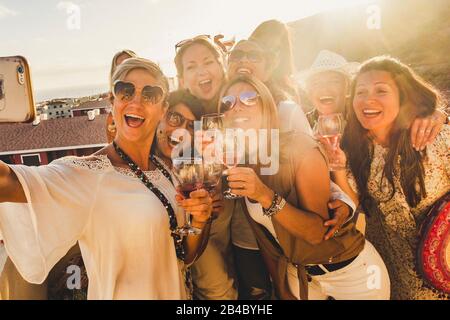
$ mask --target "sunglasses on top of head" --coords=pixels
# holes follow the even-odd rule
[[[211,36],[206,34],[204,35],[200,35],[193,38],[186,39],[179,42],[175,45],[175,50],[176,52],[182,47],[187,44],[191,43],[199,39],[204,39],[208,41],[212,41]]]
[[[113,92],[114,97],[118,99],[123,102],[127,102],[132,101],[136,93],[136,86],[132,83],[119,80],[114,83]],[[155,104],[159,103],[162,99],[164,95],[164,91],[162,87],[157,85],[157,86],[146,85],[142,88],[141,95],[141,99],[142,103],[147,105],[151,104]]]
[[[240,93],[238,97],[230,95],[224,96],[221,100],[221,113],[224,113],[234,108],[238,100],[244,105],[247,106],[253,106],[257,103],[259,96],[256,92],[252,91],[247,91]]]
[[[236,50],[232,50],[229,54],[228,59],[229,62],[237,62],[241,61],[245,56],[250,62],[254,63],[258,63],[262,62],[264,58],[264,54],[260,51],[256,50],[245,51],[237,49]]]
[[[173,127],[180,127],[184,125],[187,121],[187,128],[191,130],[194,130],[194,121],[196,120],[190,120],[186,118],[178,112],[168,110],[166,115],[166,119],[168,124]]]

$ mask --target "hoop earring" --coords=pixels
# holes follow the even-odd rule
[[[112,124],[108,125],[108,131],[111,132],[116,132],[116,126],[113,120]]]

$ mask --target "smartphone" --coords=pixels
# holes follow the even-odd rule
[[[20,56],[16,56],[12,57],[0,57],[0,122],[31,122],[34,120],[36,113],[33,96],[32,89],[30,71],[28,63],[24,57]]]

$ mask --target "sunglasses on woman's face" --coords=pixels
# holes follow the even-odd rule
[[[259,63],[263,61],[264,56],[262,52],[255,50],[246,51],[240,50],[234,50],[232,51],[231,51],[228,58],[229,62],[238,62],[246,57],[250,62],[255,63]]]
[[[234,108],[238,100],[244,105],[247,106],[253,106],[257,103],[259,96],[256,92],[252,91],[245,91],[240,94],[240,95],[236,97],[231,95],[225,96],[221,99],[221,112],[224,113]]]
[[[113,90],[114,97],[123,102],[128,102],[133,100],[136,93],[136,86],[132,83],[119,80],[115,82]],[[147,85],[142,88],[141,95],[141,102],[145,105],[153,105],[159,103],[162,99],[164,95],[164,91],[162,87],[156,86]]]
[[[166,117],[166,119],[169,125],[173,127],[179,127],[183,126],[187,121],[187,128],[190,130],[194,130],[194,120],[190,120],[185,118],[184,116],[177,112],[173,111],[168,111]]]

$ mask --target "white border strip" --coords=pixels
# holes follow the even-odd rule
[[[42,152],[47,152],[63,150],[86,149],[84,148],[103,147],[109,145],[105,143],[106,144],[81,145],[79,146],[74,146],[60,147],[54,148],[38,149],[22,150],[14,151],[0,152],[0,156],[3,155],[7,155],[26,154]]]

